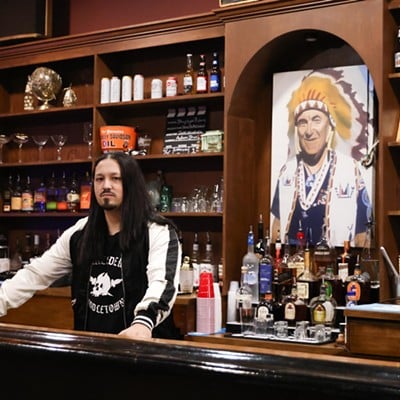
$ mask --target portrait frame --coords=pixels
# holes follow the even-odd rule
[[[361,170],[371,205],[370,209],[372,221],[375,199],[375,166],[374,161],[368,165],[365,161],[371,148],[376,141],[374,93],[374,86],[371,75],[365,65],[355,65],[353,66],[346,66],[316,69],[311,69],[274,73],[273,78],[272,141],[271,164],[271,208],[282,167],[291,159],[297,159],[296,142],[293,123],[290,119],[289,103],[305,78],[312,75],[324,78],[329,78],[334,86],[336,86],[343,97],[350,106],[351,110],[351,136],[345,139],[341,135],[337,135],[335,150],[356,160],[358,165]],[[343,246],[342,236],[332,228],[329,236],[332,246]],[[313,245],[320,239],[318,236],[312,238]],[[271,210],[271,231],[273,228],[273,216]],[[354,239],[354,235],[349,234],[349,240]],[[287,230],[281,227],[281,235]]]

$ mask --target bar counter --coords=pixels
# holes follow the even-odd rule
[[[85,398],[92,399],[133,398],[143,394],[148,399],[162,398],[207,400],[220,398],[250,399],[256,396],[282,400],[360,399],[391,400],[400,398],[400,362],[385,360],[312,353],[299,351],[213,343],[154,339],[148,340],[128,340],[115,335],[98,334],[21,325],[0,323],[0,358],[2,362],[3,386],[11,399],[58,399]]]

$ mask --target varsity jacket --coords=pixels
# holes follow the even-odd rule
[[[122,271],[125,283],[125,310],[128,326],[133,323],[141,323],[153,329],[153,337],[178,338],[177,330],[174,328],[171,311],[176,298],[179,279],[179,268],[181,257],[181,248],[175,231],[171,227],[150,223],[148,231],[148,236],[142,249],[134,254],[127,254],[122,257]],[[33,259],[11,279],[4,281],[0,288],[0,316],[6,315],[8,309],[19,307],[33,296],[35,292],[49,287],[52,283],[72,272],[72,300],[74,315],[74,328],[78,330],[85,330],[85,311],[87,306],[86,299],[89,281],[89,267],[77,265],[77,243],[81,238],[87,221],[86,217],[79,220],[72,226],[63,232],[54,244],[40,257]]]

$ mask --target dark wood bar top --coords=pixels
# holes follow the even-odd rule
[[[229,396],[235,399],[251,398],[263,394],[284,400],[303,399],[311,400],[324,399],[376,399],[391,400],[400,398],[400,362],[295,351],[225,344],[154,339],[150,340],[129,340],[115,335],[93,334],[0,323],[0,358],[4,367],[2,375],[10,390],[12,398],[48,399],[93,398],[125,398],[128,394],[143,393],[150,399],[168,394],[175,399],[215,399]]]

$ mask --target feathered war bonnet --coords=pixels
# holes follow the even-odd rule
[[[289,138],[294,132],[295,138],[295,150],[297,155],[301,151],[298,137],[296,124],[298,118],[304,110],[313,109],[318,110],[325,113],[328,117],[332,128],[327,140],[327,144],[329,148],[335,147],[335,133],[339,134],[345,141],[351,137],[351,107],[339,90],[338,86],[329,77],[313,74],[311,74],[303,78],[299,87],[293,93],[288,105],[288,119],[289,125],[288,132]]]

